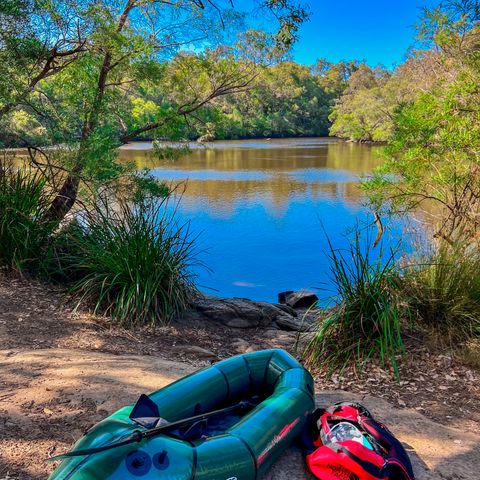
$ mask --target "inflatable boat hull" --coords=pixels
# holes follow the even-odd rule
[[[220,407],[260,395],[262,401],[219,434],[186,440],[162,433],[140,442],[85,456],[72,457],[64,460],[51,476],[49,480],[125,480],[129,479],[160,480],[258,480],[302,430],[308,414],[314,407],[314,394],[312,377],[293,357],[281,350],[266,350],[233,357],[181,379],[150,395],[150,399],[157,405],[162,418],[170,422],[215,410]],[[134,406],[130,405],[121,409],[95,426],[74,446],[74,451],[101,446],[124,439],[140,428],[130,417]]]

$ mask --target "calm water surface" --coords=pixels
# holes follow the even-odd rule
[[[139,168],[150,167],[158,178],[171,182],[186,181],[186,189],[180,205],[180,215],[190,220],[193,233],[200,233],[200,248],[207,250],[199,255],[212,271],[198,270],[198,282],[202,290],[224,296],[237,296],[260,300],[275,301],[278,291],[329,287],[326,231],[336,248],[347,244],[345,234],[359,222],[363,224],[372,222],[372,215],[363,205],[364,199],[358,187],[359,177],[368,174],[378,163],[375,153],[376,147],[355,144],[327,138],[305,138],[306,139],[224,141],[194,148],[191,154],[174,162],[161,162],[151,157],[151,144],[145,143],[132,144],[122,149],[121,157],[135,161]],[[392,228],[392,238],[400,236],[404,227],[399,223]],[[325,297],[329,292],[320,292],[319,296]]]

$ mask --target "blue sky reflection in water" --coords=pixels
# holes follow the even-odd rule
[[[146,143],[122,150],[122,156],[135,161],[139,167],[150,166],[158,178],[171,182],[187,181],[186,190],[179,207],[181,217],[191,220],[192,233],[201,232],[199,248],[208,250],[200,256],[213,272],[198,269],[198,282],[204,291],[226,296],[238,296],[261,300],[275,301],[278,291],[325,286],[329,284],[326,231],[335,247],[347,246],[346,233],[358,223],[364,225],[373,221],[372,214],[362,206],[364,199],[358,187],[358,177],[367,174],[378,164],[374,147],[341,142],[334,139],[273,140],[271,141],[239,141],[217,143],[213,149],[195,148],[190,155],[173,163],[155,164],[149,156]],[[398,240],[404,232],[405,225],[399,221],[390,226],[390,235],[385,236],[384,243],[387,248],[389,236]],[[327,291],[318,296],[328,296]]]

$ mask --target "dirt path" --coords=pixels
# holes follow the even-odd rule
[[[131,331],[110,327],[106,320],[72,308],[72,302],[57,289],[35,282],[19,279],[8,279],[0,275],[0,480],[44,480],[53,467],[42,460],[51,454],[65,451],[91,426],[119,407],[136,400],[140,393],[150,392],[195,369],[232,355],[262,348],[280,347],[292,351],[296,333],[278,330],[242,329],[227,328],[217,323],[185,322],[157,328]],[[412,454],[419,478],[458,480],[479,478],[480,418],[480,373],[463,365],[445,351],[431,351],[416,340],[400,365],[402,382],[398,384],[389,371],[370,365],[367,374],[360,379],[352,369],[330,378],[317,371],[316,388],[319,402],[328,403],[348,398],[362,401],[417,452]],[[299,451],[292,449],[278,462],[268,479],[293,480],[307,478]],[[464,435],[454,428],[464,429]]]
[[[63,348],[123,355],[147,355],[168,360],[175,359],[196,366],[240,353],[265,348],[284,348],[292,353],[296,340],[296,332],[260,328],[241,329],[229,328],[219,323],[189,320],[154,329],[138,328],[127,330],[109,325],[108,320],[73,308],[74,303],[59,290],[37,282],[18,279],[8,279],[0,275],[0,348],[16,350],[27,349]],[[397,382],[391,370],[372,364],[360,378],[354,367],[328,378],[325,371],[315,372],[317,390],[342,388],[361,396],[369,394],[386,399],[397,408],[410,407],[440,423],[463,428],[473,432],[480,432],[480,372],[463,364],[446,350],[439,347],[435,349],[425,346],[425,334],[408,338],[408,354],[399,359],[401,382]]]
[[[157,389],[194,370],[192,365],[142,355],[121,355],[57,348],[32,350],[0,350],[0,366],[2,386],[0,398],[0,477],[16,480],[45,479],[54,466],[43,461],[48,455],[65,451],[93,424],[120,407],[137,399],[140,394]],[[480,469],[480,436],[440,425],[426,418],[413,409],[398,409],[382,399],[366,395],[362,400],[368,408],[391,428],[408,447],[419,479],[473,480]],[[298,480],[308,478],[299,451],[292,447],[267,475],[268,480]],[[358,395],[341,391],[318,392],[317,403],[325,405],[340,400],[359,399]]]

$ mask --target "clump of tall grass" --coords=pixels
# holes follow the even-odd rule
[[[124,203],[109,207],[101,206],[73,223],[63,235],[59,251],[58,261],[61,271],[72,281],[71,292],[80,295],[80,302],[89,302],[93,307],[94,313],[110,315],[114,322],[126,326],[142,324],[165,324],[186,307],[191,294],[194,290],[193,278],[190,269],[195,259],[194,239],[190,237],[188,223],[180,224],[175,220],[175,212],[167,207],[166,201],[144,200],[139,203]]]
[[[375,259],[370,245],[362,245],[360,233],[357,229],[354,239],[346,250],[335,249],[329,241],[330,278],[338,294],[336,305],[326,310],[319,317],[315,333],[305,348],[303,356],[307,364],[314,367],[342,368],[355,361],[361,366],[369,359],[376,357],[385,363],[389,361],[397,373],[396,355],[404,349],[401,332],[403,308],[398,295],[399,287],[399,278],[395,263],[395,255],[391,251],[386,257],[381,249]]]
[[[459,242],[454,244],[440,242],[428,257],[407,268],[404,276],[405,294],[411,310],[415,315],[418,323],[434,328],[447,339],[458,340],[466,339],[476,335],[480,335],[480,251],[477,244]]]
[[[47,183],[47,178],[38,170],[21,164],[15,165],[4,153],[4,157],[0,162],[0,266],[10,270],[24,271],[38,268],[42,255],[57,224],[45,220],[51,200]]]

